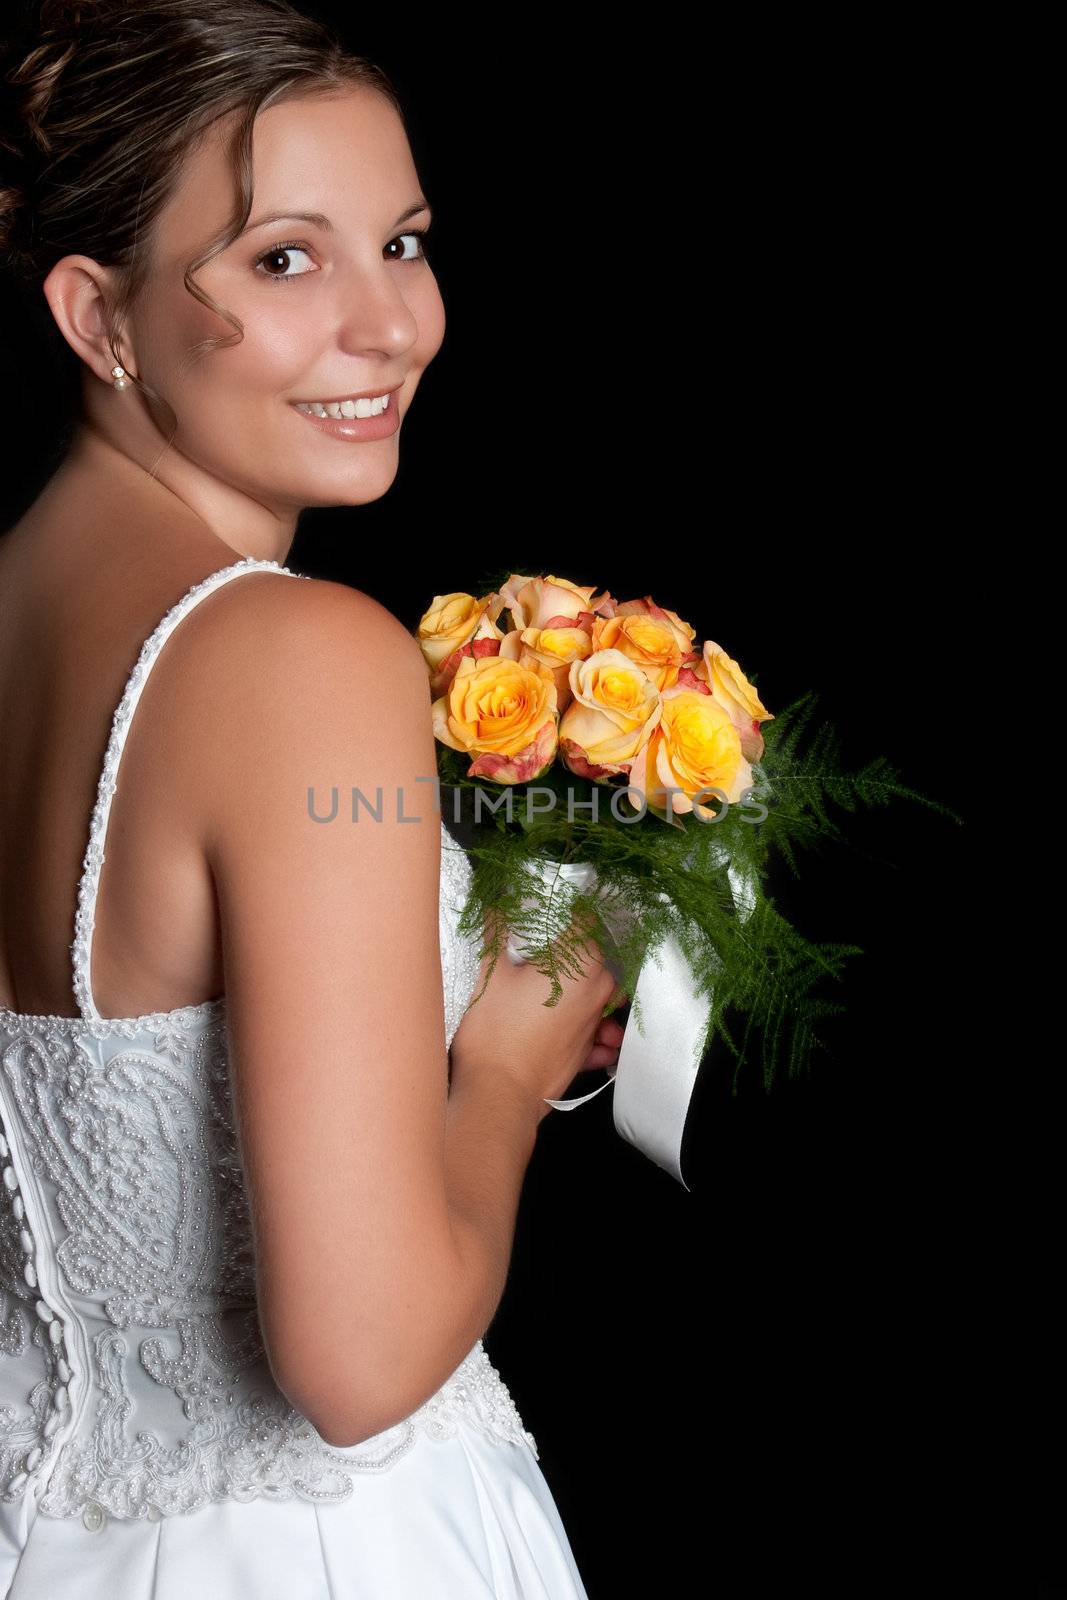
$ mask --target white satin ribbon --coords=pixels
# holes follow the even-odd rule
[[[609,1070],[609,1080],[589,1093],[567,1100],[543,1098],[548,1105],[563,1111],[573,1110],[614,1085],[613,1113],[616,1131],[689,1190],[681,1171],[682,1137],[699,1068],[711,1009],[709,999],[699,991],[692,967],[674,935],[668,934],[642,964],[634,996],[645,1019],[646,1033],[638,1024],[633,1008],[627,1022],[616,1068]],[[586,890],[596,885],[596,868],[590,863],[559,863],[546,859],[527,863],[554,892],[541,942],[557,935],[570,921],[568,886]],[[756,890],[752,879],[730,864],[719,846],[719,863],[725,865],[739,919],[746,920],[756,905]],[[524,936],[511,933],[506,952],[513,963],[522,964],[529,942]],[[609,958],[607,963],[618,980],[621,975]]]

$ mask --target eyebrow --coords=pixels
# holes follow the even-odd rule
[[[328,217],[318,212],[285,211],[267,213],[248,223],[242,231],[241,237],[266,223],[287,220],[307,221],[327,232],[332,231],[332,225]],[[393,226],[398,227],[406,221],[424,211],[433,212],[427,200],[421,198],[407,208],[397,219]]]

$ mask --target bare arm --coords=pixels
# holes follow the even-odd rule
[[[441,1385],[489,1325],[504,1287],[522,1181],[536,1138],[537,1118],[525,1101],[486,1073],[449,1101],[437,908],[441,843],[432,785],[414,780],[436,773],[426,671],[418,647],[395,618],[371,599],[338,584],[284,580],[260,587],[256,604],[228,607],[225,642],[214,658],[216,701],[206,768],[205,845],[218,892],[236,1112],[252,1211],[261,1325],[272,1370],[283,1392],[333,1444],[354,1443],[405,1417]],[[353,785],[374,803],[381,788],[382,820],[350,818]],[[339,793],[336,819],[317,823],[308,815],[309,786],[319,815],[329,815],[333,786]],[[410,819],[397,821],[396,794]]]

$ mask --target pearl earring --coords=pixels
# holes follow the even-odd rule
[[[128,379],[124,368],[120,365],[117,365],[112,368],[112,375],[114,387],[119,390],[125,389],[128,385]]]

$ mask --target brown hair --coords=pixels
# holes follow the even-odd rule
[[[189,353],[190,358],[242,339],[244,326],[199,286],[192,274],[236,239],[249,219],[253,201],[252,132],[258,112],[284,100],[361,85],[382,93],[404,121],[398,93],[382,68],[346,50],[327,27],[293,9],[287,0],[44,0],[29,38],[7,38],[0,84],[0,265],[36,296],[54,263],[76,252],[117,271],[117,293],[104,309],[108,343],[117,364],[116,338],[149,273],[153,224],[177,185],[183,159],[218,118],[240,111],[228,148],[237,194],[230,222],[183,271],[186,290],[233,326],[234,334],[200,341]],[[165,405],[160,396],[141,379],[132,379],[143,392]]]

